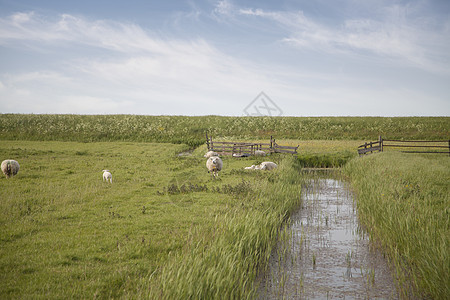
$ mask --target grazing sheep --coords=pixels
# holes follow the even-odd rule
[[[261,150],[255,150],[255,156],[266,156],[266,155],[265,151]]]
[[[206,162],[206,166],[208,170],[208,172],[212,173],[213,178],[214,177],[218,177],[218,172],[222,170],[223,164],[222,160],[218,157],[217,156],[213,156],[213,157],[208,158]]]
[[[103,181],[109,182],[108,181],[112,184],[112,175],[109,170],[103,170]]]
[[[261,170],[267,170],[269,171],[277,168],[277,164],[276,164],[273,162],[262,162],[260,165]]]
[[[213,151],[208,151],[204,156],[205,158],[209,158],[215,156],[217,156],[218,158],[219,154],[217,152]]]
[[[1,164],[1,169],[4,174],[5,174],[6,178],[9,178],[16,175],[18,173],[20,166],[18,162],[17,161],[8,159],[9,160],[4,160]]]

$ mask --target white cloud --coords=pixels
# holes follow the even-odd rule
[[[9,34],[4,34],[5,30],[0,30],[0,42],[15,40],[39,48],[50,49],[54,52],[62,53],[61,64],[57,69],[52,69],[0,75],[6,85],[1,94],[12,96],[32,111],[47,112],[62,112],[64,106],[68,112],[91,113],[135,108],[141,113],[151,113],[152,111],[170,108],[175,114],[204,114],[217,113],[222,109],[224,114],[240,114],[242,103],[240,98],[244,94],[250,100],[260,90],[274,85],[259,66],[241,61],[223,53],[202,39],[192,40],[171,39],[156,37],[134,24],[124,24],[106,21],[92,21],[66,14],[53,21],[46,20],[32,13],[16,15],[0,22],[8,24]],[[80,56],[70,48],[77,49],[80,45],[100,49],[100,55]],[[28,101],[26,94],[46,104],[38,108]],[[194,104],[198,107],[187,112],[185,106],[176,104],[181,101]],[[13,108],[4,103],[0,103],[0,110]],[[58,105],[49,105],[49,98]],[[114,101],[119,101],[119,105],[113,105]],[[23,21],[16,22],[17,17]]]
[[[440,23],[436,20],[432,21],[424,15],[414,15],[413,11],[420,11],[420,5],[409,4],[404,7],[397,5],[378,8],[374,8],[382,11],[381,18],[352,18],[342,20],[341,26],[327,25],[306,17],[302,11],[295,12],[289,11],[266,11],[261,9],[245,8],[238,9],[238,14],[247,17],[258,17],[267,19],[284,29],[285,35],[279,39],[298,48],[315,51],[322,51],[332,54],[342,54],[353,55],[362,51],[370,55],[382,56],[383,59],[389,58],[397,64],[401,63],[428,71],[449,74],[450,63],[447,58],[443,66],[441,59],[450,53],[450,45],[448,25],[449,21]],[[404,16],[405,11],[410,11],[408,17]]]

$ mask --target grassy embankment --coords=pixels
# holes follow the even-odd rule
[[[450,262],[450,158],[445,155],[429,155],[407,154],[389,152],[369,156],[353,160],[345,166],[344,171],[350,176],[353,187],[356,189],[358,201],[358,211],[360,219],[373,239],[388,256],[395,266],[397,278],[402,285],[411,286],[401,290],[404,298],[417,298],[448,299],[450,292],[449,280]]]

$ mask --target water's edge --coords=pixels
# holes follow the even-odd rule
[[[260,299],[320,299],[335,298],[358,299],[367,298],[398,299],[396,287],[387,262],[377,249],[373,247],[358,222],[355,199],[346,182],[338,179],[324,178],[311,179],[302,190],[302,204],[298,211],[291,216],[290,224],[281,233],[278,244],[272,254],[267,270],[261,278],[258,294]]]

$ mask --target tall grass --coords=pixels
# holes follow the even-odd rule
[[[297,155],[298,162],[301,167],[310,168],[338,168],[343,166],[351,159],[356,156],[356,151],[342,151],[344,152],[328,153],[313,154],[311,153],[301,153]]]
[[[150,279],[150,298],[177,299],[250,299],[255,297],[257,286],[254,285],[258,270],[267,262],[275,242],[278,231],[293,209],[300,203],[300,179],[292,158],[287,158],[281,161],[279,169],[265,180],[256,184],[257,192],[241,199],[241,205],[230,209],[224,214],[217,217],[213,229],[202,239],[191,247],[180,253],[154,277]]]
[[[261,139],[268,140],[271,135],[279,139],[314,140],[376,139],[380,135],[394,139],[447,139],[450,134],[450,117],[444,117],[296,117],[231,117],[209,116],[194,117],[180,116],[105,115],[41,115],[19,114],[0,114],[0,140],[48,140],[89,142],[94,141],[134,141],[184,143],[193,147],[203,144],[205,140],[205,131],[215,138],[242,139]]]
[[[361,220],[372,237],[387,254],[396,267],[396,274],[402,285],[401,291],[404,298],[421,298],[448,299],[450,295],[449,275],[450,267],[450,208],[449,203],[450,159],[446,156],[405,154],[399,153],[387,152],[351,160],[344,169],[351,178],[352,184],[358,195],[358,210]]]

